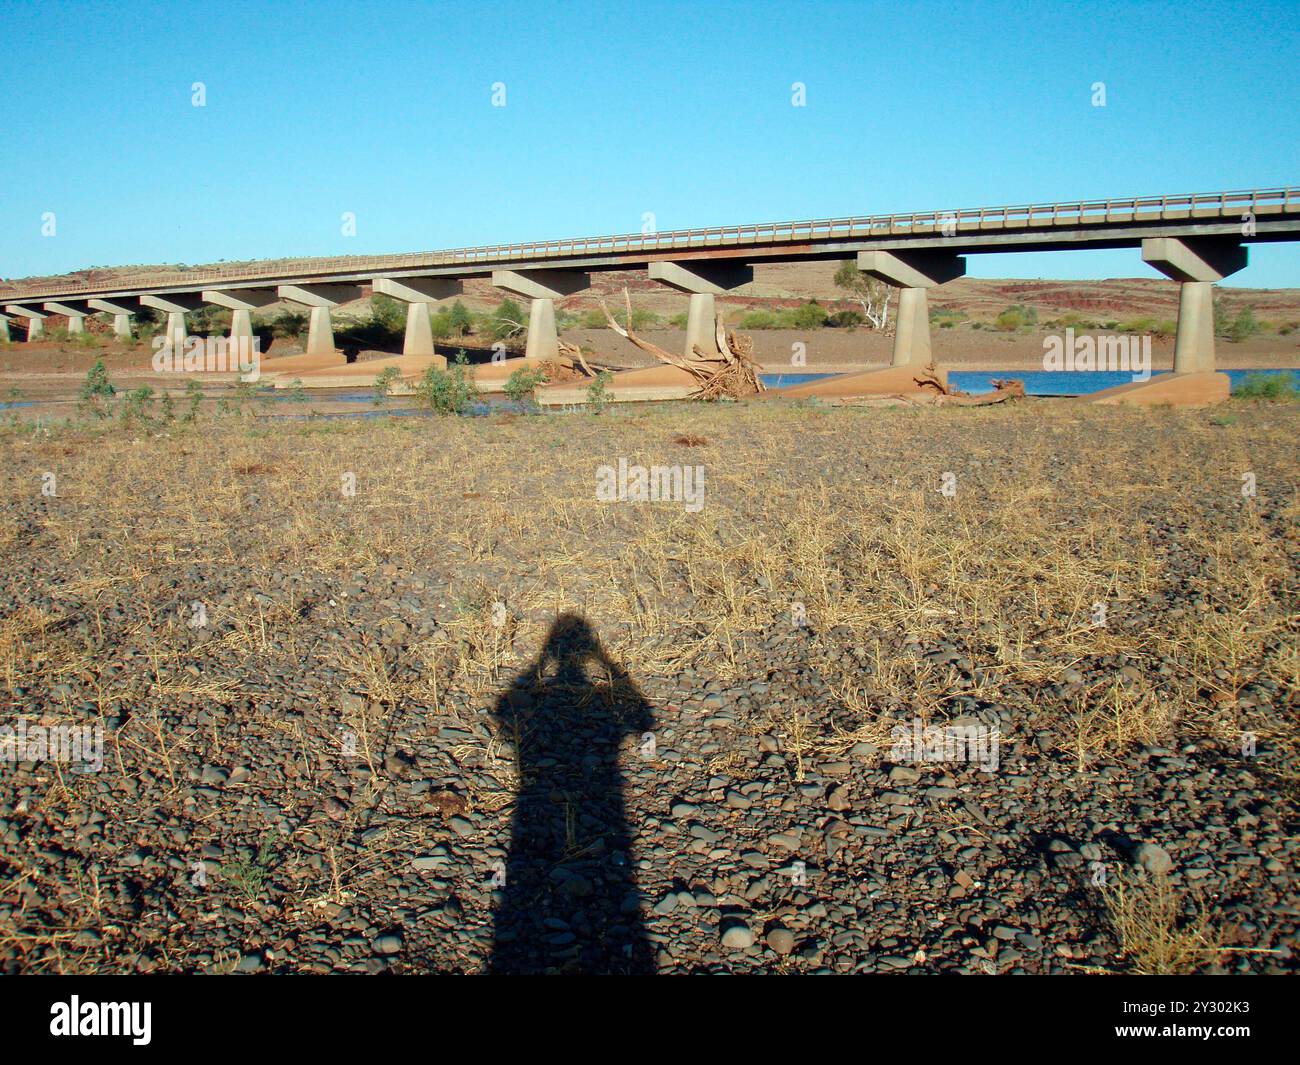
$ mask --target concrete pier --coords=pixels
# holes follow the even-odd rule
[[[554,300],[590,287],[590,275],[586,272],[547,269],[522,271],[496,270],[492,272],[492,286],[530,299],[529,320],[524,359],[552,361],[558,358],[559,350],[554,305]]]
[[[1213,314],[1213,284],[1247,266],[1247,249],[1235,241],[1183,239],[1164,237],[1145,239],[1142,244],[1142,259],[1169,278],[1181,282],[1174,365],[1174,373],[1210,372],[1215,369]]]
[[[309,285],[279,285],[276,290],[279,298],[308,307],[310,312],[308,337],[306,353],[310,355],[332,355],[335,349],[330,312],[332,307],[359,299],[361,294],[360,286],[352,284],[313,284]]]
[[[753,266],[741,263],[713,262],[693,260],[686,264],[662,261],[650,262],[648,269],[649,277],[689,294],[687,324],[684,355],[694,358],[697,348],[705,357],[718,354],[715,296],[742,286],[753,281]]]
[[[14,304],[4,306],[4,313],[25,319],[27,324],[27,342],[32,342],[40,338],[45,333],[43,324],[46,314],[31,307]]]
[[[431,323],[434,303],[440,300],[460,295],[463,289],[461,280],[438,277],[403,277],[398,279],[374,278],[371,291],[408,303],[403,349],[403,356],[432,355],[434,351]]]
[[[138,310],[140,305],[138,299],[131,297],[86,300],[91,311],[109,313],[113,316],[113,328],[115,336],[122,339],[130,339],[132,335],[130,316]]]
[[[1227,401],[1232,387],[1228,375],[1216,372],[1213,308],[1214,283],[1247,266],[1247,249],[1231,238],[1185,238],[1161,237],[1142,240],[1142,259],[1168,277],[1180,283],[1179,304],[1173,373],[1157,375],[1146,381],[1120,386],[1084,397],[1085,402],[1107,405],[1118,404],[1201,407]]]
[[[0,342],[7,343],[11,341],[9,318],[0,313]]]
[[[203,290],[200,295],[204,302],[232,310],[230,340],[240,342],[236,349],[242,352],[251,352],[253,336],[251,325],[251,311],[268,305],[277,301],[278,297],[274,289],[251,289],[239,289]]]
[[[48,301],[43,304],[43,309],[49,313],[66,316],[68,323],[67,331],[69,335],[78,335],[84,333],[85,329],[84,321],[87,314],[91,313],[92,309],[86,303],[67,301]]]
[[[202,305],[203,301],[197,294],[181,293],[170,293],[164,296],[148,294],[140,296],[141,306],[163,311],[167,313],[166,337],[174,353],[179,354],[183,352],[188,334],[185,318],[185,312],[196,310]]]
[[[857,266],[862,272],[901,289],[891,365],[895,367],[923,367],[931,365],[933,360],[928,307],[928,289],[963,276],[967,270],[965,257],[934,250],[906,251],[867,251],[858,253]]]

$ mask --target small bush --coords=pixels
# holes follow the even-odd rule
[[[860,312],[852,310],[842,310],[833,313],[826,320],[826,325],[835,328],[856,328],[864,323],[865,317]]]
[[[747,329],[766,329],[777,328],[777,316],[767,309],[755,309],[747,312],[741,316],[739,323],[740,328]]]
[[[487,335],[494,340],[502,341],[518,335],[527,330],[527,316],[518,303],[507,297],[491,312],[485,323]]]
[[[184,423],[193,423],[197,420],[199,409],[203,399],[203,388],[197,381],[191,379],[187,383],[185,392],[188,400],[188,408],[180,420]]]
[[[285,311],[268,323],[273,336],[279,338],[296,339],[307,329],[309,321],[308,315],[300,312]]]
[[[827,311],[815,301],[810,301],[795,309],[790,315],[790,320],[794,329],[812,329],[824,326],[827,320]]]
[[[1036,325],[1038,320],[1037,313],[1035,309],[1022,304],[1015,304],[1004,309],[994,320],[994,327],[1001,331],[1014,332],[1029,326]]]
[[[150,424],[154,421],[153,412],[153,404],[154,390],[148,386],[143,386],[125,394],[120,416],[123,426],[131,427],[138,421],[146,425]]]
[[[508,398],[517,403],[522,403],[532,399],[535,389],[546,382],[547,376],[543,369],[532,367],[520,367],[512,372],[505,384],[503,389]]]
[[[390,394],[393,386],[398,380],[400,376],[400,370],[395,366],[388,366],[377,376],[373,386],[373,402],[375,406],[382,406]]]
[[[1233,320],[1228,330],[1228,338],[1231,342],[1240,343],[1249,337],[1262,331],[1251,307],[1244,307]]]
[[[447,415],[460,414],[466,412],[478,391],[469,377],[464,352],[459,352],[455,361],[443,369],[435,365],[430,366],[417,386],[416,393],[422,403],[435,413]]]
[[[1252,399],[1279,400],[1300,400],[1300,386],[1292,372],[1272,374],[1251,373],[1244,380],[1233,392],[1233,397]]]
[[[608,384],[613,375],[610,371],[601,370],[586,390],[587,404],[596,415],[602,413],[609,401],[609,393]]]
[[[79,395],[78,412],[85,414],[91,414],[99,418],[106,417],[108,413],[103,403],[116,395],[116,390],[109,380],[106,368],[102,359],[96,361],[88,372]]]

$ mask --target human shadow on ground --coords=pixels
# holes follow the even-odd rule
[[[519,781],[512,822],[510,847],[498,885],[490,971],[496,975],[557,972],[584,974],[645,974],[654,972],[653,954],[642,920],[641,896],[635,881],[619,751],[625,734],[644,735],[653,725],[651,708],[624,670],[606,654],[594,632],[580,615],[563,615],[556,620],[537,659],[518,677],[493,710],[502,735],[516,744]]]

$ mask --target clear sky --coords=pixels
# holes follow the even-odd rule
[[[243,3],[17,3],[0,0],[0,97],[8,120],[0,168],[0,276],[11,278],[104,265],[405,251],[640,230],[648,212],[659,230],[721,224],[1300,184],[1300,0],[1232,4],[1087,2],[891,3],[695,2]],[[1132,251],[971,257],[970,273],[987,277],[1158,276]],[[1254,287],[1300,286],[1300,244],[1251,247],[1251,265],[1231,282]],[[806,106],[792,106],[795,82],[806,86]],[[493,106],[493,83],[505,86],[505,106]],[[1093,106],[1095,82],[1105,85],[1105,107]],[[193,106],[194,82],[204,85],[205,107]],[[343,235],[345,211],[355,215],[355,236]],[[54,213],[54,236],[41,235],[45,213]]]

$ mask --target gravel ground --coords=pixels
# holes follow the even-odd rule
[[[1221,412],[1124,411],[1047,402],[968,410],[851,410],[752,404],[551,416],[276,423],[205,415],[195,425],[0,428],[0,676],[4,724],[102,727],[102,769],[42,757],[0,762],[0,970],[7,972],[938,972],[1291,971],[1297,967],[1296,798],[1298,475],[1296,405],[1234,404]],[[703,505],[600,501],[598,465],[703,466]],[[916,757],[897,742],[913,724],[969,728],[996,748],[996,762]]]

